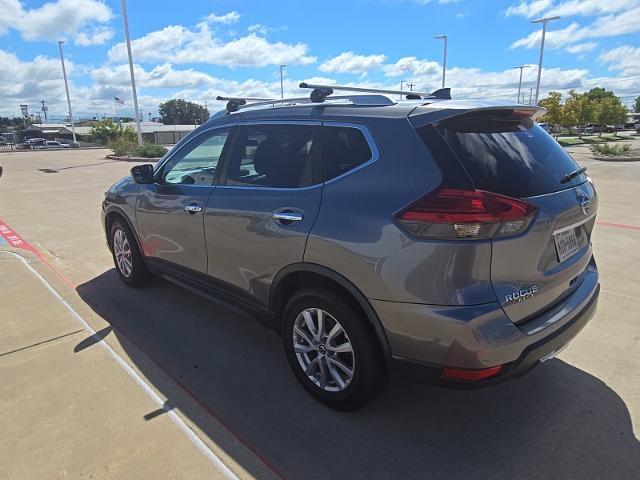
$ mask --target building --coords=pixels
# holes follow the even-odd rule
[[[145,142],[165,145],[173,145],[190,132],[196,128],[196,125],[165,125],[161,123],[151,122],[140,122],[143,139]],[[48,123],[46,124],[40,123],[28,126],[23,132],[24,137],[36,138],[35,137],[51,140],[55,140],[72,141],[73,136],[70,123]],[[93,121],[75,124],[75,130],[78,141],[89,141],[90,133],[93,126]],[[136,122],[124,122],[123,125],[130,127],[136,131]]]

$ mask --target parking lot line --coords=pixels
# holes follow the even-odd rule
[[[21,262],[64,307],[79,324],[93,337],[128,375],[140,386],[156,405],[166,413],[173,422],[187,437],[191,442],[213,465],[218,468],[224,477],[230,480],[240,480],[237,476],[196,434],[182,419],[176,412],[167,407],[166,400],[163,400],[149,384],[104,341],[87,322],[55,289],[38,271],[34,269],[22,255],[9,251],[2,252],[12,256]]]
[[[636,230],[640,231],[640,226],[633,225],[627,224],[616,223],[603,221],[597,221],[596,224],[604,226],[613,227],[632,230]]]

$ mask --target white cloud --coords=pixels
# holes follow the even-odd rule
[[[159,31],[155,31],[132,41],[132,49],[135,60],[141,62],[165,61],[169,58],[172,63],[206,63],[233,67],[240,66],[262,67],[267,65],[294,64],[307,65],[316,62],[316,57],[308,55],[308,46],[302,43],[290,44],[279,42],[271,42],[255,33],[226,42],[216,37],[206,24],[199,24],[194,30],[178,25],[168,26]],[[127,60],[125,43],[121,42],[113,46],[108,53],[109,60],[116,62]]]
[[[598,17],[593,23],[583,27],[575,21],[562,29],[547,31],[545,42],[545,48],[555,49],[564,48],[586,39],[616,36],[640,31],[640,7],[637,7],[621,13]],[[511,49],[522,47],[529,49],[539,46],[541,35],[540,31],[536,30],[527,36],[517,40],[511,44]]]
[[[438,62],[427,60],[422,60],[412,57],[402,57],[393,64],[385,66],[385,75],[388,77],[395,77],[409,74],[415,76],[426,76],[441,73],[442,66]]]
[[[566,48],[566,52],[573,54],[579,54],[591,51],[596,48],[598,44],[595,42],[584,42],[586,43],[576,44],[572,45]]]
[[[232,11],[222,15],[216,15],[214,12],[204,17],[204,21],[210,23],[214,23],[229,24],[236,23],[240,19],[241,15],[237,11]]]
[[[343,52],[337,56],[329,59],[324,62],[319,66],[319,70],[323,72],[350,73],[363,74],[371,70],[380,69],[387,58],[385,55],[358,55],[352,52]]]
[[[531,2],[523,1],[515,5],[510,6],[506,11],[506,16],[520,15],[528,17],[533,17],[538,15],[548,8],[552,4],[552,0],[535,0]]]
[[[24,39],[29,41],[44,40],[56,40],[73,36],[93,25],[107,23],[112,17],[112,10],[101,0],[58,0],[44,4],[36,8],[29,9],[17,0],[0,0],[0,10],[2,14],[0,21],[0,34],[4,33],[10,29],[16,29]],[[89,36],[81,36],[80,41],[85,43]],[[103,31],[101,38],[106,37]]]
[[[166,63],[156,66],[148,71],[139,65],[134,65],[134,69],[137,85],[142,88],[146,87],[151,88],[188,88],[205,87],[213,85],[218,81],[212,75],[192,69],[174,70],[172,64]],[[91,71],[91,76],[95,85],[121,86],[128,89],[130,84],[128,63],[114,66],[104,66]]]
[[[114,31],[108,28],[104,27],[100,27],[84,32],[79,32],[75,37],[75,43],[82,46],[100,45],[104,44],[110,40],[114,36]]]
[[[615,13],[628,10],[640,4],[640,0],[613,1],[591,0],[569,0],[560,2],[555,4],[552,0],[541,0],[527,1],[523,0],[516,4],[509,7],[506,11],[506,16],[519,15],[531,18],[544,14],[544,16],[560,16],[564,17],[577,16],[591,16]]]
[[[625,45],[620,47],[613,49],[603,53],[599,56],[599,60],[609,64],[609,70],[619,70],[623,75],[634,76],[640,76],[640,47],[634,47],[629,45]]]

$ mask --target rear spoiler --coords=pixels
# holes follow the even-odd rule
[[[440,121],[475,112],[508,111],[513,111],[514,115],[529,118],[535,120],[546,113],[546,109],[539,106],[533,106],[513,104],[497,105],[478,105],[478,103],[473,101],[465,102],[456,102],[455,108],[448,102],[439,102],[422,105],[414,109],[409,115],[410,121],[416,128],[427,124],[440,122]]]

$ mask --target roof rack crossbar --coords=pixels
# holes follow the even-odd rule
[[[366,93],[373,93],[393,95],[398,95],[427,96],[431,94],[424,92],[380,89],[348,86],[330,85],[310,84],[306,82],[299,83],[299,88],[307,88],[317,90],[333,90],[348,91]]]
[[[227,100],[226,110],[230,113],[235,112],[241,109],[271,105],[275,106],[282,105],[324,103],[325,97],[319,98],[315,96],[309,97],[301,97],[277,99],[264,99],[236,97],[227,97],[219,96],[216,100]],[[341,96],[332,96],[327,99],[332,100],[347,100],[356,105],[389,105],[395,103],[386,97],[381,95],[345,95]]]

